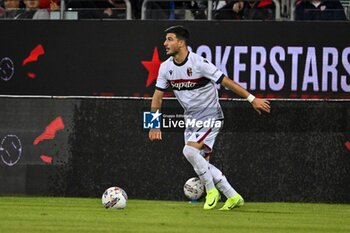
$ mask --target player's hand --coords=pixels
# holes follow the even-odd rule
[[[260,114],[263,112],[270,113],[271,108],[270,103],[269,101],[263,99],[257,98],[255,98],[252,103],[253,108]]]
[[[162,140],[162,133],[160,129],[150,129],[149,134],[149,138],[151,141],[156,140]]]

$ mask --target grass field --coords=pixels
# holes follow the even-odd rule
[[[147,232],[152,233],[163,232],[214,233],[236,232],[243,233],[248,232],[257,233],[264,232],[268,233],[299,232],[307,233],[318,232],[334,233],[339,232],[350,233],[350,205],[283,203],[247,203],[241,208],[230,211],[221,211],[217,209],[210,211],[202,211],[202,203],[196,203],[161,201],[129,200],[127,207],[123,210],[103,209],[100,199],[75,198],[24,197],[0,197],[0,233],[65,232],[133,232]],[[223,205],[219,202],[218,206]]]

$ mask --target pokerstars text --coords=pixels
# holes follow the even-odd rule
[[[215,46],[215,48],[205,45],[201,45],[196,48],[190,48],[188,49],[206,58],[219,68],[223,72],[243,87],[252,90],[292,91],[339,92],[350,92],[350,47],[341,48],[331,47],[323,47],[279,46],[277,45],[269,48],[262,46]]]

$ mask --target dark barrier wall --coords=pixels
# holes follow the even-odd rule
[[[82,99],[18,99],[0,98],[1,113],[0,186],[0,194],[15,194],[99,197],[107,187],[116,185],[125,189],[131,198],[184,200],[182,186],[187,179],[195,175],[191,167],[182,154],[183,140],[183,132],[174,132],[164,133],[162,142],[149,142],[148,133],[142,129],[142,111],[149,108],[150,100]],[[280,201],[333,202],[350,203],[350,137],[349,133],[350,103],[337,101],[333,102],[290,102],[272,101],[272,114],[259,116],[247,102],[222,101],[226,119],[224,129],[218,138],[214,150],[213,163],[222,169],[234,186],[249,201]],[[175,100],[164,100],[164,107],[177,109],[178,105]]]
[[[29,21],[2,21],[1,25],[2,31],[12,33],[2,33],[0,48],[0,94],[53,95],[106,95],[129,96],[148,96],[152,95],[159,66],[166,58],[163,46],[164,37],[163,30],[175,23],[167,21],[44,21],[37,22]],[[188,27],[192,33],[190,45],[193,51],[207,58],[237,82],[259,96],[293,98],[350,98],[350,48],[349,44],[350,32],[348,22],[318,22],[317,24],[301,22],[232,22],[207,21],[203,22],[177,22],[175,24],[182,24]],[[221,97],[233,97],[230,92],[220,90]]]
[[[72,132],[73,114],[73,110],[78,101],[62,101],[22,99],[10,99],[0,98],[1,111],[0,116],[1,121],[0,134],[0,194],[39,194],[37,195],[49,194],[49,185],[53,184],[51,178],[54,167],[61,167],[67,163],[68,159],[71,154],[69,145],[68,136]]]

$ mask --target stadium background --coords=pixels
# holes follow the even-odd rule
[[[166,59],[162,46],[164,30],[173,22],[151,21],[123,21],[117,22],[93,21],[61,21],[19,22],[3,21],[3,30],[12,32],[3,35],[0,47],[0,59],[9,58],[13,63],[13,75],[2,76],[0,82],[0,95],[31,95],[31,98],[17,97],[1,97],[0,102],[1,129],[0,194],[13,194],[75,196],[100,196],[105,188],[114,184],[124,188],[131,198],[183,200],[182,186],[186,179],[195,174],[181,154],[183,142],[181,131],[164,135],[163,142],[148,142],[147,132],[142,130],[142,111],[151,104],[148,99],[83,98],[97,96],[147,97],[152,95],[154,88],[154,72],[161,61]],[[349,88],[349,51],[347,23],[335,23],[265,22],[263,26],[254,22],[180,22],[175,22],[190,27],[193,36],[191,46],[196,52],[200,47],[207,58],[227,69],[228,75],[246,83],[249,90],[259,96],[272,98],[273,113],[269,115],[257,116],[245,101],[222,100],[226,116],[225,129],[218,139],[213,162],[219,165],[248,201],[349,202],[350,181]],[[262,73],[256,72],[257,80],[251,80],[252,54],[256,51],[256,63],[260,63],[264,49],[270,62],[271,48],[278,46],[285,52],[285,59],[277,59],[285,75],[284,85],[278,90],[271,88],[271,76],[259,78]],[[297,83],[293,91],[291,79],[293,60],[287,51],[292,47],[302,48],[302,53],[298,56]],[[247,67],[238,76],[234,74],[236,49],[243,49],[234,46],[248,48],[239,59]],[[322,79],[323,68],[332,63],[337,73],[326,72],[327,82]],[[21,156],[17,163],[11,166],[6,165],[9,159],[17,157],[20,150]],[[266,74],[279,75],[267,61]],[[165,107],[178,107],[175,100],[166,100]],[[236,97],[221,89],[220,96],[224,98]],[[227,61],[223,59],[226,48],[228,52]],[[52,96],[66,96],[66,98],[56,98]],[[291,99],[283,102],[280,98]],[[265,87],[261,80],[267,81]],[[10,157],[5,151],[10,151]]]

